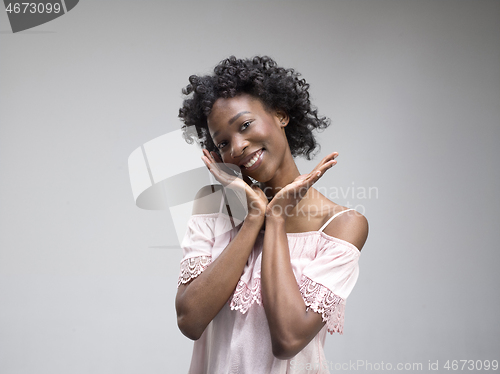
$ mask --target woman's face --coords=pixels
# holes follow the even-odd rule
[[[283,160],[285,153],[289,150],[284,128],[288,122],[286,114],[279,111],[272,112],[265,109],[261,101],[247,94],[243,94],[232,98],[219,98],[214,104],[211,112],[207,119],[208,127],[212,138],[222,157],[222,162],[239,165],[243,174],[247,175],[260,182],[267,182],[275,175]]]

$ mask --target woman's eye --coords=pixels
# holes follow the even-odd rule
[[[218,144],[217,147],[219,149],[225,148],[224,147],[226,144],[226,142],[222,142]]]
[[[242,124],[242,125],[241,129],[244,130],[249,126],[251,122],[249,121],[245,122]]]

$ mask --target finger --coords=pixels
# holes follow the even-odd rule
[[[213,151],[209,152],[210,156],[210,157],[213,161],[214,164],[221,170],[232,176],[236,176],[239,177],[241,173],[240,168],[236,167],[231,164],[224,163],[220,157],[216,152]]]
[[[311,173],[314,173],[320,170],[322,175],[326,169],[331,167],[336,164],[335,158],[338,157],[338,152],[333,152],[322,159],[316,166],[312,171]]]
[[[332,166],[328,166],[328,163],[327,165],[323,165],[317,170],[312,171],[304,180],[302,186],[303,188],[307,188],[308,189],[321,178],[326,170],[327,170]]]
[[[333,152],[328,156],[330,156],[334,159],[336,159],[339,155],[339,153],[337,152]]]
[[[313,171],[320,171],[321,173],[320,177],[323,174],[337,163],[336,159],[338,156],[338,152],[333,152],[333,153],[325,157],[318,165]]]
[[[323,176],[325,172],[335,165],[338,162],[334,159],[338,156],[338,152],[334,152],[324,158],[320,162],[308,175],[305,175],[303,179],[296,180],[295,183],[296,188],[301,189],[308,189],[315,183]]]
[[[338,157],[338,152],[333,152],[322,159],[320,163],[319,163],[317,167],[318,169],[325,165],[330,164]]]
[[[204,154],[204,155],[200,157],[210,171],[212,172],[216,170],[220,170],[220,169],[217,164],[210,156],[209,154]]]
[[[307,191],[316,181],[319,177],[319,171],[312,171],[312,172],[306,175],[300,176],[304,178],[298,179],[297,179],[290,185],[291,189],[291,190],[300,191]],[[282,192],[283,190],[279,191]]]
[[[210,159],[212,159],[212,158],[208,150],[204,148],[203,150],[202,148],[202,152],[204,156]]]
[[[202,154],[201,158],[207,167],[209,167],[210,164],[213,163],[213,159],[210,154],[206,149],[202,149]]]
[[[215,178],[219,182],[225,187],[228,187],[235,191],[244,190],[245,188],[245,184],[241,183],[241,185],[237,182],[242,178],[229,173],[220,166],[225,164],[221,161],[219,156],[214,152],[209,152],[205,149],[202,149],[203,154],[201,158],[211,173]]]
[[[245,175],[244,174],[243,179],[250,187],[251,185],[252,187],[253,183],[249,177]]]
[[[305,181],[305,187],[308,189],[315,183],[317,182],[323,173],[321,170],[316,170],[315,172],[311,173]]]
[[[223,163],[215,152],[210,152],[206,149],[202,149],[203,154],[202,158],[205,163],[205,164],[209,163],[212,167],[217,168],[220,170],[220,168],[218,164],[223,164]]]
[[[331,160],[329,161],[321,166],[321,167],[317,170],[321,172],[320,176],[322,176],[324,173],[338,163],[337,162],[336,160]]]
[[[331,153],[325,157],[322,161],[328,162],[329,161],[337,158],[339,154],[338,152],[333,152]]]
[[[318,163],[317,167],[321,167],[321,166],[330,162],[338,157],[338,152],[332,152],[332,153],[326,156]]]
[[[209,170],[210,170],[211,164],[211,160],[204,155],[202,155],[201,158],[202,160]]]
[[[211,151],[210,154],[214,160],[214,161],[219,163],[223,163],[223,162],[217,153],[213,151]]]
[[[233,175],[231,175],[222,170],[218,167],[216,163],[212,162],[205,158],[204,161],[212,175],[221,183],[225,186],[227,186],[232,183],[238,178]]]

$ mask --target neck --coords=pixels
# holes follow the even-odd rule
[[[272,179],[264,183],[266,197],[270,198],[274,197],[278,192],[286,186],[294,181],[300,174],[300,173],[290,152],[287,153],[280,167],[275,174]]]

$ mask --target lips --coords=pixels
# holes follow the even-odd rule
[[[241,166],[248,170],[252,170],[258,167],[260,164],[263,152],[263,149],[259,149],[259,150],[253,153],[246,158],[240,165]]]

